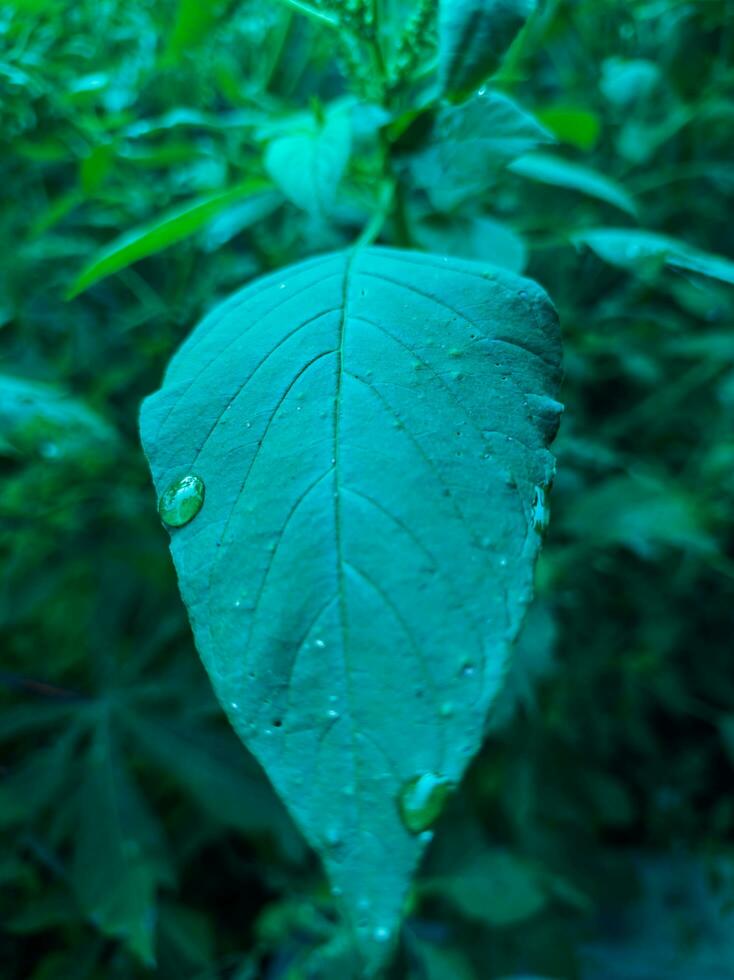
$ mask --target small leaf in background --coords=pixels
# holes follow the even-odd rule
[[[636,863],[641,888],[639,896],[608,911],[600,924],[600,937],[586,946],[583,957],[584,975],[595,980],[645,980],[661,978],[674,980],[729,980],[734,962],[734,868],[730,859],[722,857],[707,861],[694,855],[672,853],[664,856],[641,856]]]
[[[425,190],[434,206],[440,211],[453,209],[457,204],[485,191],[491,184],[497,173],[513,159],[536,148],[539,144],[553,142],[553,138],[534,117],[507,96],[498,92],[481,90],[460,106],[443,106],[438,111],[430,133],[427,146],[415,155],[411,164],[411,176],[418,187]]]
[[[621,186],[609,178],[585,166],[552,155],[539,153],[522,156],[510,163],[508,169],[520,176],[546,184],[574,190],[610,204],[626,212],[634,217],[637,213],[636,203],[629,193]]]
[[[340,182],[348,163],[351,149],[351,132],[350,117],[346,111],[338,111],[330,114],[322,123],[313,123],[307,131],[278,137],[269,143],[265,155],[265,166],[268,173],[285,196],[294,204],[303,210],[321,216],[327,214],[332,209]]]
[[[536,702],[536,689],[540,681],[549,676],[555,668],[554,652],[557,634],[557,628],[551,609],[537,598],[530,606],[515,646],[504,685],[490,711],[488,719],[488,732],[492,733],[503,728],[512,720],[519,709],[532,710]]]
[[[110,171],[115,155],[115,145],[108,143],[96,145],[80,163],[80,182],[83,193],[88,196],[94,194],[102,185]]]
[[[93,461],[95,453],[111,453],[117,445],[116,433],[100,416],[82,402],[57,387],[34,380],[0,374],[0,437],[2,445],[0,452],[24,455],[37,455],[49,461],[60,460]]]
[[[567,533],[581,540],[595,541],[597,546],[614,544],[624,546],[644,558],[655,558],[663,547],[671,547],[705,555],[714,553],[715,544],[707,525],[707,506],[671,480],[650,473],[614,477],[588,489],[571,512],[563,515],[560,522]]]
[[[126,233],[102,250],[80,273],[67,293],[67,299],[72,299],[97,282],[141,260],[191,236],[221,212],[241,199],[269,189],[269,182],[253,178],[236,187],[203,197],[168,212],[155,221]]]
[[[424,894],[437,894],[451,902],[464,916],[497,928],[504,928],[521,923],[539,913],[548,901],[548,890],[543,873],[529,862],[503,850],[485,849],[449,874],[429,878],[420,885]]]
[[[523,239],[508,226],[497,220],[483,216],[463,219],[458,217],[428,215],[422,219],[417,216],[411,226],[411,233],[414,240],[424,248],[437,254],[454,255],[495,265],[515,273],[523,273],[527,260],[527,251]]]
[[[225,0],[178,0],[175,21],[168,39],[164,60],[174,64],[186,53],[194,49],[214,28],[226,5]]]
[[[506,51],[535,8],[535,0],[439,0],[439,73],[442,92],[466,94],[478,86],[496,71]]]
[[[661,71],[657,64],[649,60],[641,59],[627,59],[616,57],[606,58],[603,64],[600,88],[605,98],[616,106],[625,108],[636,102],[649,98],[655,91],[661,80]]]
[[[461,949],[443,946],[410,936],[410,949],[417,962],[415,971],[411,971],[409,980],[479,980],[468,958]]]
[[[599,137],[601,125],[599,116],[588,108],[555,104],[536,111],[536,116],[540,123],[560,142],[575,146],[584,151],[588,151],[594,148]]]
[[[391,952],[410,878],[427,841],[424,821],[413,830],[401,821],[399,802],[416,782],[445,789],[456,784],[481,742],[486,711],[501,684],[507,653],[532,591],[532,566],[542,540],[531,519],[538,487],[549,486],[554,468],[547,446],[557,433],[560,356],[557,319],[545,295],[536,285],[495,268],[444,256],[371,248],[315,258],[250,285],[194,331],[170,363],[163,386],[141,408],[141,435],[159,494],[183,473],[197,473],[206,485],[206,503],[192,522],[172,533],[171,548],[202,658],[233,727],[260,761],[310,843],[321,856],[365,962],[374,971]],[[548,414],[527,411],[530,396],[557,408]]]
[[[618,267],[646,274],[657,271],[664,266],[677,270],[688,271],[729,283],[734,284],[734,260],[702,251],[667,235],[642,230],[621,228],[598,228],[577,233],[574,237],[574,243],[587,245],[602,259]]]
[[[205,251],[213,253],[231,241],[258,222],[272,214],[282,205],[282,197],[274,188],[272,191],[259,193],[227,208],[212,219],[205,228],[202,235],[202,245]]]

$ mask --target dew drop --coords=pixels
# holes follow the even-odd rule
[[[454,711],[454,707],[451,701],[446,701],[441,704],[439,711],[441,717],[447,718],[452,716]]]
[[[341,835],[336,827],[328,827],[325,833],[325,841],[328,846],[333,848],[341,845],[342,841]]]
[[[171,484],[160,497],[158,507],[159,514],[163,522],[170,527],[181,527],[190,522],[198,513],[203,505],[205,494],[205,485],[199,476],[188,474]]]
[[[444,777],[432,772],[425,772],[409,780],[401,790],[398,803],[402,822],[409,831],[418,834],[426,830],[435,822],[442,810],[450,789],[450,784]]]
[[[373,937],[375,941],[380,943],[384,943],[388,941],[390,937],[390,930],[383,926],[376,928],[373,933]]]
[[[314,646],[319,649],[321,649],[325,648],[325,642],[321,639],[316,639],[314,642]]]
[[[541,486],[536,486],[533,500],[532,519],[532,525],[534,530],[539,534],[544,534],[547,529],[549,523],[550,513],[547,490]]]
[[[49,460],[57,458],[61,455],[61,451],[56,443],[47,441],[42,443],[41,444],[39,450],[42,457]]]

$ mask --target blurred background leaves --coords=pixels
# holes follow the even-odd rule
[[[311,17],[285,3],[87,0],[6,0],[0,9],[0,134],[4,197],[0,283],[0,702],[1,960],[4,976],[26,980],[85,978],[346,978],[353,967],[322,875],[259,769],[223,723],[192,645],[136,435],[138,402],[157,385],[169,354],[213,303],[260,273],[355,240],[373,217],[384,242],[484,258],[537,277],[558,303],[565,335],[567,373],[551,527],[538,572],[538,594],[481,755],[440,823],[412,901],[394,976],[417,980],[543,978],[724,980],[733,976],[734,692],[730,634],[734,604],[734,302],[733,279],[734,9],[728,0],[549,0],[540,4],[499,69],[492,92],[437,110],[433,103],[436,25],[421,3],[385,2],[395,74],[387,102],[354,35],[334,30],[332,20],[351,5],[316,3]],[[506,141],[491,167],[462,126],[479,103],[503,114]],[[391,144],[399,198],[393,202],[383,185],[385,140]],[[298,162],[311,154],[319,165],[306,174]]]

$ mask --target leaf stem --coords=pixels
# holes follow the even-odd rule
[[[339,20],[336,15],[320,10],[301,0],[281,0],[281,2],[304,15],[320,23],[325,23],[332,27],[339,27]]]
[[[355,242],[355,247],[359,248],[371,244],[378,236],[391,210],[395,194],[396,186],[394,180],[386,179],[381,183],[378,208]]]

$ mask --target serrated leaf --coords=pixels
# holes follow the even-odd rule
[[[411,164],[411,174],[416,185],[425,190],[437,210],[450,210],[463,201],[479,195],[489,187],[499,171],[512,160],[534,149],[540,144],[554,142],[553,138],[535,118],[501,92],[480,90],[472,98],[458,106],[444,106],[439,109],[432,127],[427,147],[414,157]]]
[[[299,208],[312,214],[321,215],[327,214],[333,206],[337,189],[348,163],[351,149],[351,128],[348,112],[339,110],[328,116],[323,124],[300,133],[279,137],[268,145],[265,156],[265,166],[268,173],[286,197]]]
[[[644,273],[656,271],[666,265],[674,269],[685,270],[729,283],[734,285],[734,261],[724,257],[702,251],[667,235],[635,229],[619,228],[597,228],[578,233],[574,238],[575,244],[584,244],[591,248],[599,257],[615,266]]]
[[[533,501],[552,478],[553,460],[546,448],[556,432],[560,353],[557,320],[545,294],[534,283],[474,262],[377,248],[319,256],[252,284],[207,318],[171,360],[162,389],[143,403],[140,431],[159,495],[187,474],[198,474],[207,490],[200,512],[172,535],[171,548],[200,653],[231,722],[266,770],[310,843],[320,853],[367,963],[374,966],[388,955],[409,881],[427,841],[401,823],[399,798],[416,777],[436,777],[441,787],[457,783],[481,741],[484,719],[501,683],[508,650],[532,590],[532,567],[541,539],[533,524]]]
[[[245,198],[270,188],[269,182],[258,179],[252,179],[233,188],[202,197],[167,212],[161,217],[150,223],[126,233],[102,250],[81,272],[68,291],[66,299],[72,299],[97,282],[147,257],[163,250],[191,236],[227,207]]]
[[[155,898],[157,885],[169,877],[160,860],[160,832],[144,801],[123,765],[107,724],[101,723],[86,759],[86,769],[80,790],[79,815],[72,868],[72,879],[80,902],[89,919],[103,934],[123,941],[147,965],[154,965]]]
[[[439,7],[439,72],[442,92],[465,93],[478,86],[497,69],[506,51],[535,8],[535,0],[441,0]]]
[[[638,213],[635,201],[627,191],[614,181],[588,167],[548,154],[537,153],[523,156],[510,163],[508,169],[521,176],[543,183],[574,190],[610,204],[634,216]]]
[[[74,750],[79,740],[79,730],[71,727],[57,738],[53,744],[30,755],[16,768],[11,768],[0,783],[0,827],[4,828],[16,824],[29,824],[36,818],[39,812],[48,806],[62,785],[72,765]]]
[[[294,859],[301,859],[304,848],[292,824],[276,798],[252,762],[248,770],[246,754],[232,751],[232,745],[217,735],[175,726],[131,712],[125,715],[127,726],[148,756],[154,760],[192,795],[218,821],[248,833],[273,834],[284,853]]]

